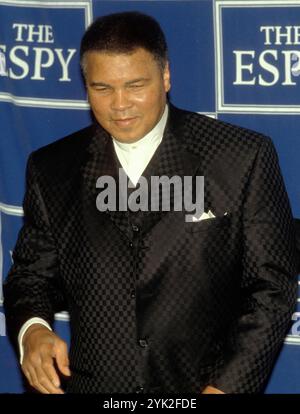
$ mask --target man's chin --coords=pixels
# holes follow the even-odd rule
[[[111,134],[115,139],[121,142],[126,143],[133,143],[139,140],[144,136],[146,135],[146,133],[142,134],[138,134],[130,128],[130,130],[128,127],[128,130],[117,131],[113,131]]]
[[[134,143],[141,139],[142,137],[138,136],[140,137],[133,136],[135,137],[131,137],[127,135],[123,136],[117,135],[112,135],[116,140],[122,143]]]

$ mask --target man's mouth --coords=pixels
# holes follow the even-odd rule
[[[113,121],[117,126],[124,127],[129,126],[134,123],[137,118],[138,117],[130,117],[126,118],[123,118],[113,119]]]

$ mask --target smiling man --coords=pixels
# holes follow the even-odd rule
[[[137,12],[127,12],[100,17],[87,30],[81,43],[81,63],[90,103],[95,119],[95,124],[31,153],[27,169],[27,188],[24,203],[25,221],[14,250],[14,262],[4,286],[6,317],[11,339],[19,346],[22,370],[31,385],[42,393],[164,392],[227,393],[253,393],[262,392],[287,332],[296,299],[296,266],[295,237],[290,207],[272,140],[257,133],[176,108],[166,98],[171,86],[166,41],[159,25],[153,18]],[[150,182],[153,177],[204,177],[204,213],[190,222],[184,220],[184,211],[121,210],[100,212],[96,207],[96,183],[99,177],[110,177],[116,182],[121,167],[132,184],[138,186],[141,176]],[[70,313],[71,345],[69,351],[65,342],[52,331],[54,312],[66,308]],[[61,383],[61,375],[69,378],[65,388]]]
[[[170,88],[170,74],[167,62],[161,67],[150,52],[142,48],[138,48],[130,53],[115,54],[115,53],[91,51],[85,54],[83,64],[89,100],[94,114],[100,125],[120,142],[133,143],[144,137],[160,120],[165,109],[166,101],[166,94]]]

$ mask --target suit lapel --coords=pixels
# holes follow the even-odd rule
[[[117,191],[119,184],[118,166],[117,158],[114,151],[112,140],[108,133],[97,125],[94,134],[88,147],[86,159],[82,166],[82,190],[81,190],[83,201],[83,214],[90,233],[93,239],[97,239],[101,233],[101,227],[107,219],[111,220],[127,238],[131,237],[128,227],[128,212],[124,211],[114,211],[108,210],[101,212],[97,209],[96,200],[102,189],[95,187],[99,177],[108,176],[113,177]],[[116,206],[118,207],[120,196],[116,190]]]

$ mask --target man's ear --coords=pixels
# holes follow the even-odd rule
[[[165,67],[163,71],[163,75],[164,87],[166,93],[169,92],[170,88],[171,88],[170,73],[169,62],[167,61],[165,65]]]

